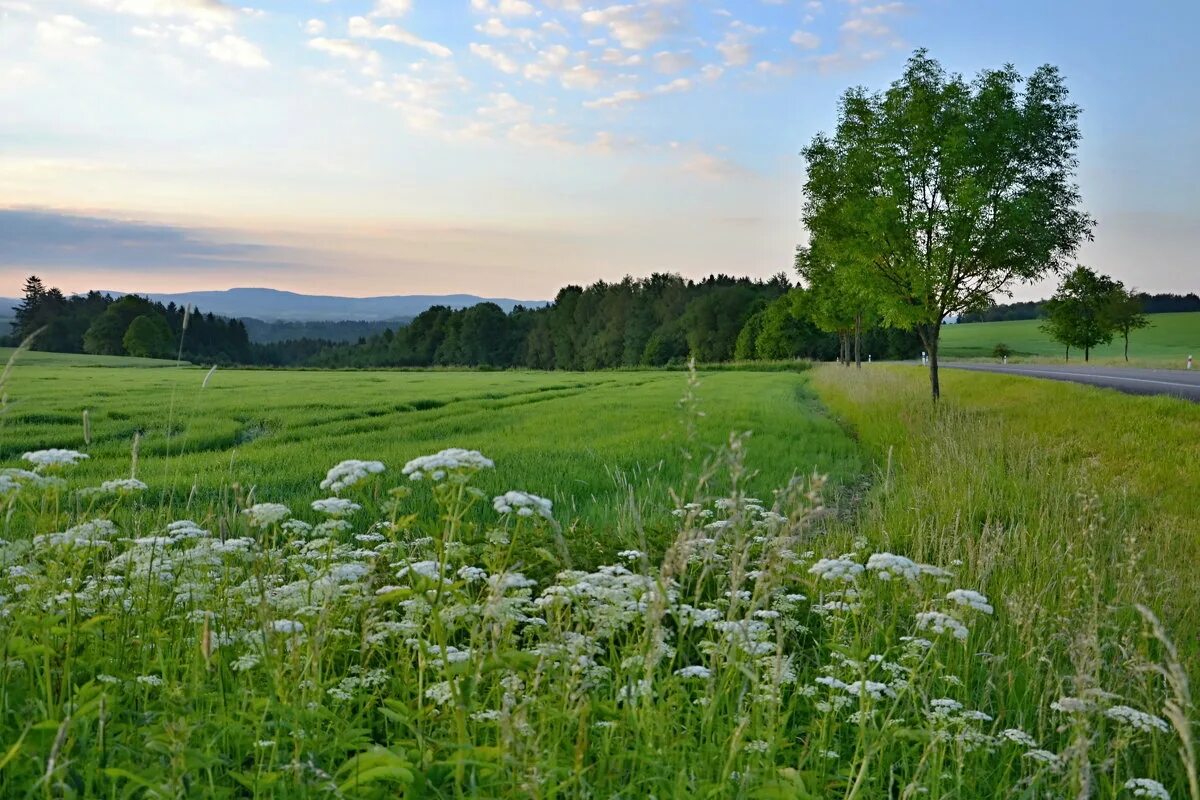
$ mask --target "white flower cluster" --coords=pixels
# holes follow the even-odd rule
[[[373,474],[382,473],[385,469],[384,464],[378,461],[368,461],[351,459],[342,461],[328,471],[325,479],[320,484],[321,489],[336,493],[364,480]]]
[[[333,497],[317,500],[312,502],[311,506],[313,510],[326,514],[333,517],[340,517],[349,515],[361,509],[361,505],[344,498]]]
[[[921,569],[919,565],[908,558],[887,552],[871,554],[866,565],[866,569],[876,573],[878,578],[884,580],[889,580],[893,577],[899,577],[914,581],[921,576]]]
[[[969,629],[956,618],[938,611],[919,612],[916,616],[917,628],[924,630],[930,630],[935,633],[949,633],[959,640],[966,640],[969,634]]]
[[[548,499],[532,494],[520,491],[510,491],[493,499],[493,507],[498,514],[510,514],[515,512],[518,516],[527,517],[537,515],[547,519],[552,519],[552,502]]]
[[[52,448],[28,452],[22,455],[23,459],[35,465],[36,470],[60,466],[71,466],[90,457],[86,454],[67,449]]]
[[[1164,733],[1169,731],[1170,727],[1166,721],[1154,715],[1123,705],[1117,705],[1107,709],[1104,713],[1107,717],[1144,732],[1150,732],[1157,730]]]
[[[427,476],[434,481],[440,481],[450,472],[472,472],[495,467],[494,463],[478,451],[459,448],[449,448],[432,455],[418,457],[407,462],[401,472],[412,480],[421,480]]]
[[[839,580],[849,583],[854,582],[857,576],[864,571],[863,565],[844,557],[835,559],[823,558],[818,561],[808,570],[810,574],[814,574],[825,580]]]
[[[290,516],[290,509],[285,505],[277,503],[258,503],[242,512],[248,519],[249,524],[254,527],[265,528],[280,522]]]
[[[1153,800],[1170,800],[1170,794],[1163,785],[1157,781],[1145,778],[1134,778],[1126,781],[1124,787],[1131,790],[1134,797],[1141,797],[1150,798]]]
[[[135,478],[124,478],[104,481],[99,488],[102,493],[129,493],[147,490],[147,484]]]
[[[984,595],[976,591],[963,589],[957,589],[950,592],[946,595],[946,599],[956,603],[961,606],[971,608],[982,612],[991,616],[994,610],[992,605],[988,603],[988,598]]]

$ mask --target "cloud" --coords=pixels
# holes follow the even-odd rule
[[[587,108],[597,109],[606,108],[616,108],[630,103],[642,101],[653,97],[689,91],[694,87],[694,82],[687,78],[678,78],[667,83],[656,86],[646,91],[632,89],[620,90],[608,96],[584,102],[583,105]]]
[[[42,42],[51,45],[66,45],[76,47],[91,47],[101,43],[101,39],[90,32],[90,27],[74,16],[66,14],[56,14],[48,19],[39,21],[36,26],[37,35]]]
[[[281,248],[232,240],[238,238],[227,232],[96,216],[69,214],[47,209],[0,208],[0,267],[58,267],[118,268],[139,271],[171,269],[230,267],[240,265],[258,268],[287,266]]]
[[[804,49],[812,50],[818,48],[821,42],[819,37],[812,33],[801,30],[795,30],[789,38],[790,42]]]
[[[209,43],[206,48],[209,55],[218,61],[248,68],[268,68],[269,63],[258,46],[239,36],[227,34],[218,39]]]
[[[314,18],[308,20],[305,24],[305,33],[311,36],[321,35],[326,29],[326,23],[319,19]]]
[[[177,17],[212,23],[231,24],[237,16],[234,8],[219,0],[89,0],[92,6],[128,15],[142,17]]]
[[[379,26],[367,18],[360,16],[351,17],[348,23],[348,32],[351,37],[378,39],[396,42],[420,49],[439,58],[448,58],[453,55],[452,50],[438,43],[425,40],[405,30],[394,24],[387,24]]]
[[[381,59],[378,53],[370,48],[357,42],[347,39],[333,39],[322,37],[317,37],[309,40],[308,47],[337,58],[364,63],[364,75],[378,76]]]
[[[606,27],[613,38],[624,48],[639,50],[647,48],[660,39],[681,26],[677,18],[665,16],[657,4],[633,5],[611,5],[605,8],[588,10],[581,15],[581,20],[588,25]]]
[[[695,59],[689,51],[663,51],[655,54],[652,60],[654,68],[659,72],[665,74],[675,74],[691,68],[695,65]]]
[[[486,0],[471,0],[471,7],[477,11],[494,15],[507,16],[529,16],[535,13],[533,5],[525,0],[501,0],[493,5]]]
[[[518,72],[520,67],[511,57],[489,44],[470,43],[469,48],[471,53],[488,62],[497,69],[507,74],[514,74]]]
[[[507,26],[502,20],[496,17],[491,17],[484,22],[475,26],[475,30],[494,38],[513,38],[523,42],[529,41],[537,37],[537,32],[532,29],[519,27],[515,28]]]
[[[386,17],[397,18],[405,15],[412,9],[412,0],[376,0],[373,9],[368,15],[372,17]]]

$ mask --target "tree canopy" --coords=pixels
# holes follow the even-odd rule
[[[1092,228],[1092,219],[1078,208],[1080,197],[1075,181],[1079,108],[1070,102],[1065,84],[1056,67],[1042,66],[1024,78],[1011,66],[981,72],[972,82],[947,72],[922,49],[910,57],[903,75],[882,93],[854,87],[843,94],[835,133],[819,133],[803,151],[808,166],[803,220],[812,237],[802,256],[804,262],[846,274],[843,283],[869,293],[885,324],[917,331],[930,355],[931,393],[938,399],[937,349],[941,324],[948,315],[983,306],[994,293],[1005,292],[1014,282],[1031,281],[1062,269]]]

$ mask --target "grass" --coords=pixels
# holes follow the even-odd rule
[[[152,501],[167,501],[178,514],[209,503],[235,484],[255,500],[307,501],[323,496],[316,485],[330,466],[348,457],[378,459],[395,469],[417,456],[455,445],[480,449],[504,466],[504,478],[484,476],[482,487],[493,493],[530,486],[553,500],[566,528],[611,527],[626,514],[630,492],[643,523],[660,527],[670,506],[668,490],[679,485],[687,465],[680,456],[684,433],[676,403],[686,387],[687,374],[655,371],[601,373],[217,370],[210,378],[202,368],[110,369],[108,359],[25,353],[9,379],[9,408],[0,426],[0,462],[15,462],[24,451],[71,446],[91,456],[75,473],[78,480],[96,483],[129,474],[133,438],[138,437],[138,475],[152,487]],[[786,484],[794,470],[817,470],[843,484],[864,469],[857,448],[816,405],[805,380],[793,370],[761,373],[706,373],[702,398],[708,415],[698,423],[697,456],[724,443],[731,431],[754,431],[756,442],[748,461],[750,491],[764,492]],[[90,444],[84,444],[83,411],[89,418]]]
[[[601,373],[217,373],[199,390],[200,370],[102,370],[83,366],[18,374],[5,389],[16,400],[2,433],[61,433],[66,447],[86,395],[104,390],[104,407],[149,420],[138,470],[150,487],[89,491],[126,464],[127,419],[92,431],[94,459],[32,473],[0,472],[5,533],[0,558],[0,795],[21,797],[412,798],[950,798],[1132,797],[1132,786],[1199,800],[1186,665],[1195,665],[1195,588],[1184,581],[1193,550],[1184,500],[1194,485],[1195,407],[993,379],[1000,376],[947,375],[947,404],[933,417],[918,370],[823,368],[812,373]],[[1136,421],[1115,400],[1177,426],[1142,470],[1100,434],[1080,439],[1087,420]],[[341,457],[377,458],[391,469],[341,489],[346,516],[329,518],[308,506],[325,468]],[[824,481],[791,478],[814,462],[832,466],[845,486],[869,461],[879,469],[855,508],[830,515]],[[237,447],[259,453],[250,463],[227,448],[174,450],[163,431],[185,422],[169,441],[204,441],[207,419],[221,440],[241,418],[277,420]],[[481,448],[496,464],[447,453],[415,483],[398,474],[403,459],[452,444]],[[1082,411],[1046,421],[1023,409],[1022,395],[1060,410],[1077,401]],[[534,496],[492,494],[513,488],[557,496],[553,514]],[[813,401],[813,386],[840,418],[840,427]],[[1184,483],[1170,493],[1154,493],[1154,481]],[[1145,443],[1139,428],[1124,445]]]
[[[993,349],[1000,342],[1012,349],[1016,360],[1063,360],[1064,349],[1039,329],[1040,319],[996,322],[947,325],[942,328],[940,355],[947,359],[970,358],[991,358]],[[1200,359],[1200,312],[1149,314],[1150,327],[1130,333],[1130,363],[1140,366],[1183,368],[1190,353]],[[1124,364],[1123,339],[1118,337],[1110,344],[1092,350],[1091,361],[1104,364]],[[1083,361],[1083,354],[1072,352],[1072,361]]]

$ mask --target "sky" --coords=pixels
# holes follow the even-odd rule
[[[1200,47],[1200,2],[1068,0],[287,0],[0,0],[0,295],[15,296],[31,272],[68,292],[98,289],[157,292],[254,286],[350,296],[458,292],[547,300],[562,286],[667,271],[698,278],[715,272],[763,277],[791,269],[795,247],[806,236],[799,221],[805,167],[798,151],[818,132],[832,130],[839,95],[852,85],[885,89],[917,46],[963,75],[1011,63],[1025,73],[1046,62],[1058,65],[1083,113],[1079,176],[1084,206],[1099,224],[1080,261],[1147,291],[1200,291]],[[1054,286],[1016,287],[1017,299],[1045,296]]]

